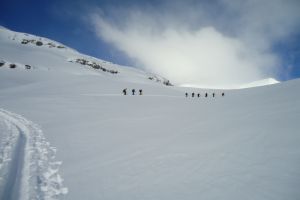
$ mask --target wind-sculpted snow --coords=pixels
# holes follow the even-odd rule
[[[55,161],[55,157],[56,149],[49,144],[45,139],[41,130],[38,126],[19,115],[0,109],[0,128],[1,132],[0,155],[0,199],[10,200],[23,199],[25,200],[60,199],[68,192],[67,188],[63,187],[63,180],[58,172],[61,162]]]

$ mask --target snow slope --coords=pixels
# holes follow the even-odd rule
[[[112,74],[75,63],[68,62],[68,58],[78,58],[78,53],[71,50],[32,46],[26,46],[0,36],[0,51],[1,59],[13,63],[28,64],[34,66],[32,70],[4,67],[0,67],[0,108],[2,108],[0,117],[1,149],[5,147],[5,141],[9,141],[20,149],[24,149],[17,141],[21,134],[16,131],[11,131],[7,126],[33,126],[25,119],[30,119],[40,126],[46,141],[57,148],[56,159],[63,161],[58,174],[65,180],[60,186],[63,195],[68,187],[68,194],[55,197],[69,199],[111,200],[120,199],[133,200],[148,199],[165,200],[184,199],[189,200],[204,199],[208,200],[219,199],[280,200],[284,199],[295,200],[300,198],[299,186],[300,182],[300,134],[299,130],[300,106],[300,79],[268,86],[237,90],[226,90],[223,98],[220,94],[225,91],[187,88],[168,87],[147,79],[147,73],[111,64],[103,67],[115,66],[120,74]],[[121,96],[122,88],[143,88],[144,96]],[[200,98],[184,98],[184,91],[202,93]],[[6,170],[0,170],[2,184]],[[31,133],[40,132],[29,128],[27,138]],[[21,192],[23,200],[30,194]],[[202,97],[205,92],[210,93],[208,98]],[[23,118],[4,110],[20,114]],[[212,91],[216,93],[215,99],[211,95]],[[27,189],[35,185],[29,184]],[[24,155],[29,154],[25,149]],[[36,175],[25,175],[31,177]]]
[[[157,75],[138,70],[134,68],[126,67],[118,65],[105,61],[89,56],[81,54],[76,51],[57,42],[44,38],[24,33],[14,32],[4,28],[0,28],[0,41],[1,45],[0,52],[0,63],[6,63],[1,68],[10,68],[9,64],[16,64],[16,70],[26,71],[26,65],[29,65],[34,73],[45,73],[50,74],[54,71],[54,74],[69,74],[81,76],[89,75],[102,76],[107,79],[122,81],[122,80],[145,83],[149,83],[156,82],[160,83],[167,82],[168,80]],[[89,62],[84,65],[75,61],[79,59],[82,59]],[[37,42],[42,42],[41,46],[37,46]],[[116,72],[118,73],[109,73],[112,71]],[[127,80],[129,76],[132,80]],[[29,79],[30,82],[33,79]],[[96,68],[100,67],[100,69]]]
[[[275,79],[271,78],[267,78],[269,79],[265,79],[257,81],[251,82],[251,83],[240,86],[240,88],[246,88],[257,87],[269,85],[280,83],[280,82]]]
[[[227,89],[242,89],[256,87],[265,86],[280,83],[280,82],[273,78],[266,78],[268,79],[264,79],[256,81],[241,85],[239,87],[233,86],[232,86],[229,88],[224,88]],[[183,84],[179,86],[181,87],[185,87],[202,88],[210,88],[209,86],[201,85],[185,84]]]
[[[46,142],[42,132],[36,125],[22,117],[4,110],[0,110],[0,127],[1,131],[0,162],[0,198],[9,200],[12,199],[60,199],[62,195],[67,194],[67,188],[62,187],[62,179],[58,173],[58,169],[61,163],[54,160],[55,156],[55,148],[51,147],[48,142]]]

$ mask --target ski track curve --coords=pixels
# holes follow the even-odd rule
[[[37,125],[21,116],[2,109],[0,109],[0,199],[7,200],[56,200],[63,199],[68,192],[67,188],[63,186],[63,180],[59,173],[59,168],[62,162],[55,161],[56,149],[53,147],[46,141],[42,131]]]

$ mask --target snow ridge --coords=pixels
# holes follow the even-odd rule
[[[64,195],[68,193],[68,189],[63,186],[63,180],[59,174],[59,168],[62,163],[55,160],[56,149],[50,146],[49,142],[46,141],[42,131],[37,125],[19,115],[0,109],[0,130],[2,130],[2,137],[3,137],[0,148],[0,185],[3,190],[0,191],[0,198],[11,199],[28,199],[38,200],[42,199],[49,200],[54,200],[61,199]]]

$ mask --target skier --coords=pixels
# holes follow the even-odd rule
[[[142,95],[142,89],[139,90],[139,95]]]
[[[212,97],[215,97],[215,93],[211,94],[214,96]]]
[[[195,93],[193,91],[192,96],[193,97],[194,97]]]
[[[205,93],[205,97],[209,96],[207,95],[209,94]]]
[[[197,95],[198,99],[200,97],[200,93],[198,93]]]
[[[132,89],[132,95],[135,95],[135,89]]]
[[[123,95],[127,95],[127,88],[126,88],[124,89],[123,90]]]
[[[188,93],[186,91],[185,96],[188,97]]]

